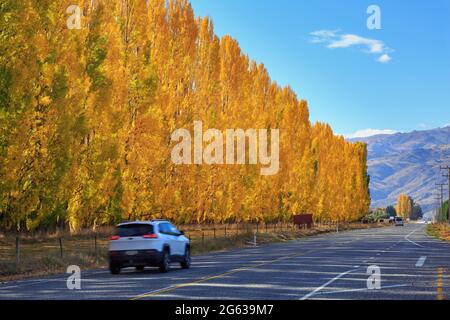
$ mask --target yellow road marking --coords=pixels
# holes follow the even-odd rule
[[[178,285],[164,289],[154,291],[150,293],[137,296],[130,299],[131,300],[137,300],[161,294],[162,293],[167,293],[181,288],[190,286],[223,277],[240,272],[249,270],[257,268],[266,265],[275,263],[281,261],[311,253],[313,251],[308,251],[308,252],[281,257],[277,259],[261,263],[246,267],[236,269],[217,275],[204,278],[191,282],[183,284]]]
[[[274,260],[268,261],[250,266],[236,269],[217,275],[211,276],[187,283],[174,286],[153,291],[149,293],[145,293],[134,297],[128,300],[137,300],[146,298],[165,293],[171,292],[184,287],[188,287],[196,284],[224,277],[233,274],[257,268],[262,266],[271,264],[292,258],[303,256],[307,254],[317,252],[320,250],[325,250],[331,246],[318,249],[312,249],[302,253],[294,254],[287,256],[281,257]],[[351,243],[362,239],[358,238],[348,242]]]
[[[437,300],[444,300],[443,283],[443,277],[444,269],[442,268],[438,268],[437,275]]]

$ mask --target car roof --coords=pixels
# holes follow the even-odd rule
[[[150,225],[159,224],[164,222],[169,223],[169,221],[161,219],[156,219],[158,220],[144,221],[138,221],[140,220],[134,221],[128,221],[120,223],[116,226],[122,226],[135,224]]]

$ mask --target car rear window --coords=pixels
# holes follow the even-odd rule
[[[121,237],[133,237],[142,236],[147,234],[151,234],[155,231],[154,230],[152,225],[142,224],[128,224],[126,225],[118,226],[116,230],[116,235],[120,236]]]

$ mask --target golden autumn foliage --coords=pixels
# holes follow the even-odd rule
[[[163,217],[182,223],[261,221],[289,220],[296,213],[313,213],[317,221],[354,221],[366,214],[370,203],[366,160],[367,153],[365,144],[353,144],[334,134],[328,125],[320,123],[311,126],[307,102],[299,100],[290,87],[282,88],[271,80],[264,66],[253,61],[242,52],[237,41],[227,35],[220,39],[215,35],[212,21],[207,18],[196,18],[187,0],[78,0],[82,10],[82,30],[71,30],[66,27],[66,9],[73,1],[33,0],[3,0],[0,5],[0,225],[6,229],[29,229],[69,225],[71,230],[116,222],[125,219]],[[256,165],[174,166],[170,157],[173,146],[169,137],[176,128],[191,128],[194,120],[201,120],[205,127],[223,130],[230,128],[280,128],[280,172],[273,176],[261,176]]]
[[[413,213],[414,203],[413,199],[406,194],[401,194],[398,198],[396,207],[396,211],[399,216],[404,218],[405,219],[409,219]]]

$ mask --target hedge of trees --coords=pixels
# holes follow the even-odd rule
[[[66,28],[67,10],[73,1],[33,0],[1,0],[0,9],[0,224],[3,229],[29,230],[67,225],[72,230],[114,223],[123,219],[162,217],[181,223],[288,220],[296,213],[313,213],[317,221],[358,221],[368,210],[370,202],[366,159],[367,153],[365,144],[347,142],[324,123],[310,124],[308,103],[299,99],[290,87],[281,87],[271,79],[264,65],[258,64],[241,51],[238,42],[229,36],[216,37],[211,19],[196,17],[187,0],[77,0],[83,13],[80,30]],[[261,177],[258,165],[222,166],[176,166],[171,161],[171,133],[178,128],[191,128],[194,120],[202,120],[205,127],[223,130],[230,128],[280,128],[280,171],[276,176]]]

